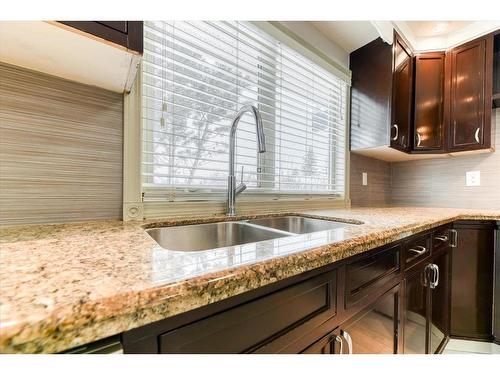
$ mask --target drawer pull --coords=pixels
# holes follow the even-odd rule
[[[426,247],[422,246],[416,246],[416,248],[410,248],[409,251],[414,252],[419,255],[421,255],[428,251],[427,250]]]
[[[448,241],[448,237],[446,236],[437,236],[434,238],[440,241],[444,242]]]

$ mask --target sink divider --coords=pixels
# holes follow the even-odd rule
[[[283,234],[289,236],[293,236],[298,234],[274,228],[261,225],[254,224],[247,221],[241,221],[242,224],[256,228],[271,231],[277,233]]]

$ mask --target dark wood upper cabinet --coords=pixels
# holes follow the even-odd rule
[[[127,33],[128,31],[128,25],[129,21],[96,21],[99,23],[115,30],[119,31],[123,33]],[[134,22],[132,21],[130,21],[130,22]]]
[[[63,24],[92,35],[126,48],[129,50],[143,54],[143,21],[58,21]]]
[[[489,34],[446,51],[415,54],[395,31],[392,47],[378,38],[350,54],[350,68],[352,72],[351,123],[351,151],[365,152],[372,149],[374,153],[388,146],[407,153],[447,153],[478,150],[491,148],[491,122],[492,108],[500,104],[500,32]]]
[[[409,151],[411,147],[411,123],[413,83],[413,63],[412,52],[400,36],[395,32],[394,36],[393,53],[393,78],[392,101],[391,147],[404,151]]]
[[[389,128],[391,121],[392,73],[392,46],[378,38],[360,48],[350,54],[350,68],[352,72],[351,103],[351,133],[350,142],[351,150],[356,150],[389,145]]]
[[[466,151],[491,147],[491,104],[493,73],[493,35],[488,35],[457,47],[447,52],[449,89],[449,120],[448,147],[449,151]]]
[[[496,108],[500,107],[500,32],[494,37],[494,55],[493,59],[494,61],[493,66],[494,64],[493,83],[493,108]]]
[[[417,54],[414,59],[415,69],[415,97],[413,149],[416,151],[444,151],[444,78],[445,56],[445,52],[432,52]]]

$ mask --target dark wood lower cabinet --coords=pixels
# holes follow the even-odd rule
[[[414,268],[412,272],[408,274],[405,280],[404,348],[405,354],[419,354],[440,352],[447,339],[449,330],[450,278],[450,247],[446,247],[433,254],[431,259],[424,261]]]
[[[319,340],[304,350],[302,354],[344,354],[344,342],[340,334],[340,329],[337,329],[331,332],[330,332]]]
[[[355,354],[397,354],[398,352],[400,317],[400,287],[398,285],[383,295],[374,303],[351,319],[340,326],[340,336],[344,341],[344,353]]]
[[[399,339],[401,306],[400,308],[400,285],[398,284],[382,295],[377,297],[374,302],[322,337],[303,351],[304,354],[395,354],[399,352],[400,344]]]
[[[311,329],[336,315],[336,271],[331,271],[305,281],[219,313],[162,334],[158,337],[160,353],[170,353],[174,354],[191,353],[197,354],[210,353],[245,353],[259,351],[263,353],[270,353],[282,351],[295,339],[306,334],[308,329]]]
[[[438,273],[438,284],[432,289],[430,289],[431,297],[431,308],[429,332],[429,339],[430,353],[436,353],[441,351],[442,347],[446,342],[449,330],[450,304],[450,288],[451,250],[449,247],[433,255],[433,264],[437,266]]]
[[[411,354],[439,353],[451,334],[455,336],[488,339],[492,338],[493,244],[494,224],[467,223],[455,225],[454,231],[447,225],[410,237],[354,257],[191,311],[123,333],[121,337],[124,353],[239,353],[378,354],[406,353]]]
[[[451,330],[451,335],[455,337],[463,337],[490,340],[492,336],[493,277],[494,273],[494,223],[456,223],[453,228],[456,232],[456,246],[453,250],[452,257]]]
[[[425,284],[425,267],[430,263],[426,263],[423,267],[421,267],[405,278],[405,296],[404,319],[404,354],[423,354],[427,352],[427,325],[428,303],[428,297],[427,288]]]

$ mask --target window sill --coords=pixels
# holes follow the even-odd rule
[[[307,198],[301,197],[276,199],[272,197],[264,198],[266,197],[238,197],[236,204],[236,209],[238,214],[271,213],[310,210],[344,208],[349,206],[349,202],[343,197],[331,197],[320,196],[312,198]],[[169,201],[165,199],[163,200],[148,200],[143,202],[143,215],[144,219],[153,219],[169,217],[190,216],[204,216],[221,215],[226,212],[226,204],[225,200],[185,201]]]

